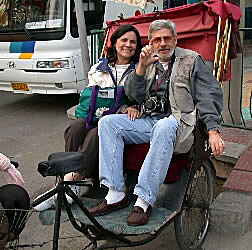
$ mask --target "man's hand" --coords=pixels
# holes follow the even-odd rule
[[[127,114],[128,114],[128,118],[133,121],[137,118],[139,118],[140,113],[134,104],[133,106],[127,107],[124,111],[123,109],[122,113]]]
[[[136,71],[137,75],[144,75],[148,66],[154,62],[159,60],[157,56],[153,56],[155,55],[152,45],[151,40],[148,46],[147,44],[146,46],[142,48],[142,50],[140,54],[138,68],[137,66]]]
[[[209,136],[209,144],[210,144],[213,155],[216,157],[220,156],[223,152],[225,148],[225,144],[220,135],[217,131],[213,130],[209,130],[208,132]]]

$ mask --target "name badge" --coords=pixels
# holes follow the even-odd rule
[[[100,89],[98,93],[98,97],[105,98],[111,98],[109,99],[114,98],[114,89],[106,89],[102,90]]]

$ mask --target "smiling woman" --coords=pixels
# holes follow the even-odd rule
[[[117,57],[116,64],[122,65],[120,64],[126,64],[130,61],[132,56],[135,54],[137,43],[137,39],[136,34],[132,31],[125,33],[124,35],[117,39],[115,46],[115,48],[117,52]]]
[[[141,51],[142,45],[140,36],[138,31],[131,25],[122,25],[124,26],[120,26],[117,30],[115,30],[110,39],[111,45],[107,48],[107,52],[106,56],[108,60],[112,65],[116,63],[117,64],[120,59],[126,56],[125,61],[128,61],[125,63],[129,63],[129,61],[131,61],[135,63],[138,62],[138,58]],[[130,56],[126,54],[122,53],[122,49],[126,49],[132,52],[127,52],[131,54]]]

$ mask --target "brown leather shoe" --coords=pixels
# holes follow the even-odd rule
[[[138,206],[134,206],[129,216],[128,217],[127,221],[128,225],[132,226],[136,226],[145,225],[148,221],[150,215],[151,215],[152,208],[150,205],[147,209],[145,213],[143,209],[144,208],[142,208]]]
[[[126,207],[130,204],[129,199],[127,195],[125,195],[125,197],[119,202],[111,204],[107,204],[106,198],[100,201],[95,205],[88,209],[91,214],[95,216],[98,216],[107,214],[113,211],[121,209]]]

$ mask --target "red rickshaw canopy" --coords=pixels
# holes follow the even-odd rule
[[[229,3],[225,3],[219,0],[214,0],[206,2],[191,4],[168,9],[162,11],[145,14],[123,19],[124,20],[107,21],[107,26],[106,31],[109,30],[106,46],[110,46],[110,36],[118,26],[125,24],[132,24],[137,28],[141,36],[143,45],[148,44],[148,29],[151,22],[158,19],[169,19],[176,24],[177,36],[177,46],[194,50],[199,53],[204,60],[214,60],[219,17],[220,15],[222,18],[222,29],[224,28],[226,17],[233,24],[239,20],[241,16],[241,12],[239,7]]]

